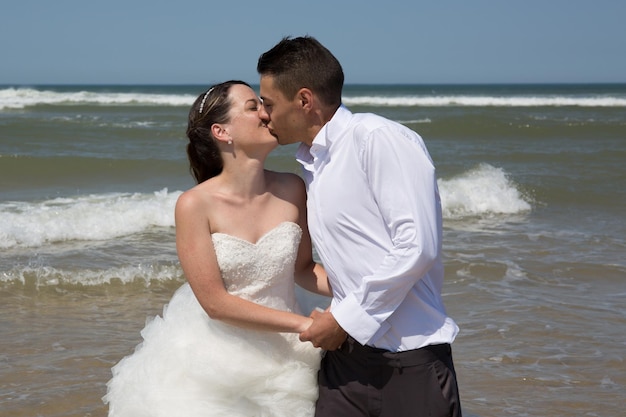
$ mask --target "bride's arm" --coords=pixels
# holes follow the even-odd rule
[[[309,327],[313,319],[292,313],[266,307],[230,294],[226,291],[219,268],[211,236],[211,230],[207,215],[207,205],[205,197],[192,189],[182,194],[178,199],[175,210],[176,232],[176,246],[181,265],[188,282],[200,304],[211,318],[241,327],[268,331],[300,333]]]
[[[311,292],[325,296],[332,297],[332,290],[324,267],[320,264],[315,263],[312,253],[312,244],[307,222],[306,189],[301,178],[295,176],[294,185],[291,188],[293,195],[293,200],[297,205],[299,214],[298,223],[302,231],[302,235],[295,267],[295,280],[298,285]]]

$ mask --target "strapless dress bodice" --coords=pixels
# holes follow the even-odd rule
[[[295,261],[297,254],[302,231],[296,223],[284,222],[269,231],[254,243],[227,234],[213,233],[212,237],[223,281],[228,292],[246,299],[254,301],[265,306],[293,311],[296,307],[295,291],[293,278]]]

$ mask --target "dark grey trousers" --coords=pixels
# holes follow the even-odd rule
[[[319,397],[316,407],[315,417],[461,417],[461,407],[450,344],[430,346],[414,350],[396,353],[361,345],[349,336],[348,339],[339,350],[326,352],[321,364],[321,368],[318,376],[319,388]]]

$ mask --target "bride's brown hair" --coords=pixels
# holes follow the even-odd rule
[[[221,173],[223,166],[223,161],[215,139],[211,131],[211,126],[216,123],[229,123],[228,113],[231,107],[229,91],[233,85],[244,85],[250,87],[245,81],[231,80],[213,86],[197,98],[190,109],[186,134],[189,140],[187,147],[187,153],[190,164],[190,171],[198,184]]]

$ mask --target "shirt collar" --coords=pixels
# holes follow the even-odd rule
[[[313,161],[313,157],[310,152],[311,147],[304,143],[301,143],[298,148],[295,155],[297,161],[304,165],[305,163],[309,163]]]
[[[352,115],[352,114],[342,103],[329,122],[327,122],[317,134],[314,139],[311,146],[302,143],[296,151],[296,159],[303,164],[312,162],[315,154],[328,148],[332,142],[332,133],[341,132],[348,123]]]
[[[342,103],[333,116],[322,128],[315,137],[312,143],[312,148],[326,148],[330,146],[332,142],[331,138],[336,137],[337,133],[342,131],[352,115],[352,114]]]

